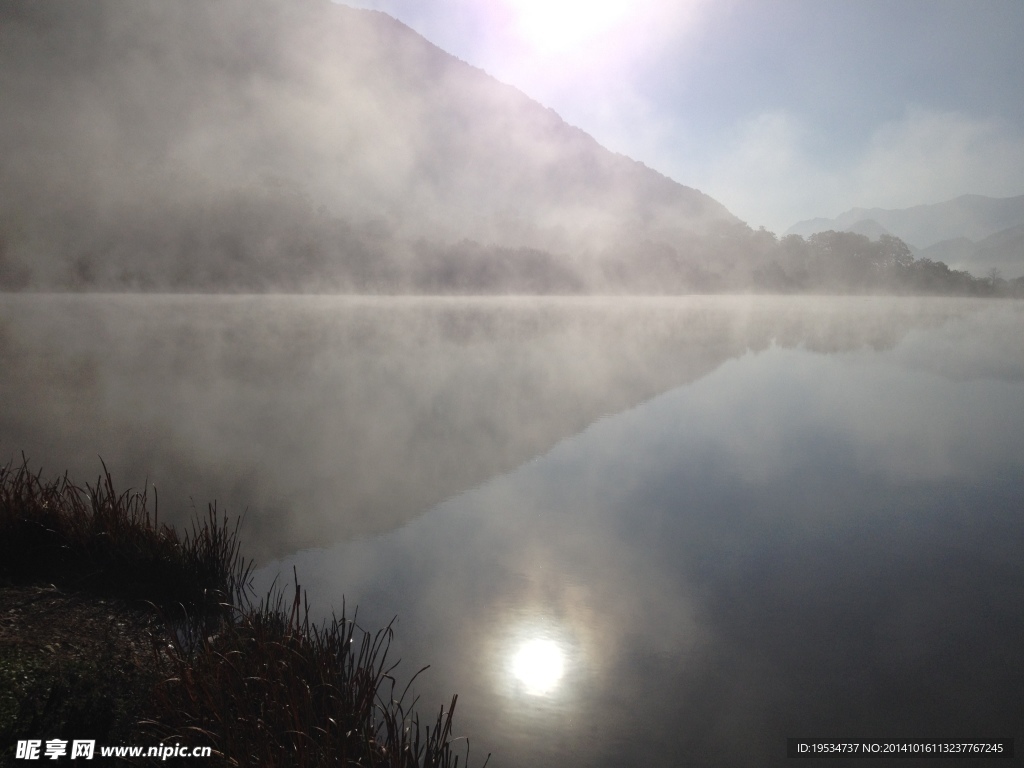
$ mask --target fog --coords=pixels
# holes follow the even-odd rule
[[[754,230],[709,196],[611,150],[528,96],[441,50],[390,16],[317,0],[223,0],[170,7],[156,0],[36,1],[0,5],[0,149],[0,290],[216,293],[527,294],[670,294],[730,292],[1024,294],[1016,250],[1021,216],[1009,220],[999,242],[965,243],[958,238],[976,236],[966,211],[930,217],[933,233],[909,226],[918,247],[945,237],[942,251],[893,261],[906,244],[782,242],[765,230]],[[982,279],[994,265],[1010,283]],[[976,273],[949,272],[941,259]]]
[[[261,592],[296,568],[317,617],[358,604],[360,626],[373,630],[398,616],[394,652],[401,680],[430,663],[416,689],[426,710],[459,693],[458,731],[500,765],[781,764],[789,735],[840,731],[844,738],[912,738],[933,730],[970,739],[1010,735],[1024,712],[1020,572],[1024,391],[1021,306],[1011,301],[861,297],[505,298],[265,297],[22,294],[0,297],[0,452],[24,452],[48,477],[67,469],[79,480],[98,474],[100,454],[120,487],[158,486],[161,519],[180,525],[212,498],[243,519],[243,546],[261,565],[254,587]],[[522,645],[541,639],[564,655],[564,674],[539,694],[509,671]]]
[[[512,261],[541,258],[540,273],[554,288],[602,282],[593,261],[617,243],[655,241],[678,247],[694,245],[717,227],[739,224],[720,204],[600,145],[524,95],[440,50],[388,16],[312,0],[285,4],[263,0],[171,5],[150,0],[100,0],[91,4],[44,0],[0,5],[0,82],[6,107],[0,113],[1,277],[7,287],[170,290],[400,291],[424,284],[416,275],[453,248],[514,250]]]
[[[268,564],[256,579],[261,587],[297,565],[300,581],[323,611],[359,602],[362,623],[375,627],[397,616],[397,659],[429,658],[432,667],[418,683],[425,700],[440,701],[457,690],[464,713],[460,724],[476,749],[494,750],[496,765],[785,765],[785,739],[796,734],[844,734],[843,738],[911,739],[928,732],[988,734],[1016,732],[1024,706],[1021,656],[1021,468],[1024,463],[1024,356],[1019,353],[1020,307],[974,307],[885,339],[863,337],[828,349],[772,344],[749,348],[693,381],[595,423],[528,464],[447,501],[395,533],[309,550]],[[566,671],[541,695],[525,687],[509,667],[519,646],[543,637],[563,650]],[[824,306],[809,314],[819,327]]]
[[[100,472],[100,457],[124,484],[156,483],[163,517],[176,522],[188,520],[190,497],[200,511],[214,498],[236,516],[247,510],[248,547],[255,556],[397,527],[435,503],[522,464],[590,424],[706,374],[729,359],[776,344],[826,351],[892,346],[907,332],[979,310],[971,301],[868,299],[834,300],[763,298],[617,299],[481,299],[281,297],[8,295],[0,303],[0,348],[5,364],[0,372],[0,453],[7,459],[24,452],[36,465],[86,481]]]
[[[320,1],[0,0],[0,459],[86,483],[108,467],[118,488],[155,489],[161,520],[183,527],[213,500],[241,523],[243,554],[258,561],[257,590],[296,570],[318,616],[358,602],[362,626],[373,630],[397,615],[395,649],[412,671],[429,662],[432,672],[417,683],[426,712],[460,692],[460,731],[496,756],[492,765],[781,764],[786,737],[1012,738],[1024,712],[1021,506],[1024,501],[1024,307],[1024,278],[971,275],[915,253],[874,219],[850,221],[881,236],[815,229],[781,238],[749,227],[712,198],[608,149],[526,95],[446,53],[388,16]],[[856,209],[928,238],[965,205],[915,212]],[[997,235],[1008,254],[1021,223],[1007,213],[961,246],[978,257]],[[514,673],[523,647],[554,656],[529,663],[550,671],[540,682]],[[951,227],[929,247],[959,242]]]
[[[161,519],[180,525],[212,499],[243,519],[243,548],[262,565],[254,586],[261,591],[296,568],[316,616],[359,604],[360,625],[372,630],[398,616],[394,653],[406,677],[425,663],[433,667],[416,685],[427,710],[459,692],[458,730],[504,765],[586,765],[780,762],[788,735],[839,731],[847,738],[897,738],[937,730],[972,738],[1011,735],[1022,711],[1020,568],[1024,392],[1021,306],[1011,301],[861,297],[503,298],[67,295],[11,294],[0,297],[0,451],[14,459],[21,450],[48,477],[67,469],[79,481],[98,475],[101,455],[119,487],[158,487]],[[509,672],[518,648],[540,637],[564,654],[564,674],[540,694]]]

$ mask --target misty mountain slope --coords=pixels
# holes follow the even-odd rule
[[[856,222],[842,230],[858,234],[864,235],[874,240],[878,239],[881,235],[892,235],[889,231],[876,221],[869,219],[864,219]]]
[[[743,244],[750,232],[718,202],[612,152],[520,92],[445,53],[391,17],[316,0],[262,0],[171,3],[154,0],[17,0],[0,3],[0,287],[275,290],[417,289],[453,285],[580,289],[636,274],[655,281],[660,264],[685,277],[732,271],[736,265],[718,258],[724,238]]]
[[[953,268],[966,270],[976,275],[986,275],[994,268],[1002,277],[1010,279],[1024,276],[1024,224],[999,231],[977,242],[963,237],[940,242],[920,251],[918,255],[922,258],[929,258],[935,261],[944,261]]]
[[[1003,230],[1024,224],[1024,195],[1010,198],[993,198],[977,195],[965,195],[942,203],[894,210],[854,208],[833,219],[819,218],[799,222],[787,230],[786,234],[797,234],[805,237],[817,232],[849,230],[868,219],[917,249],[924,249],[943,241],[961,237],[978,241]]]

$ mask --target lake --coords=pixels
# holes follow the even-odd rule
[[[0,295],[0,457],[91,480],[105,461],[119,487],[157,485],[161,518],[181,525],[210,501],[244,516],[243,544],[258,560],[257,589],[297,572],[317,616],[359,604],[359,624],[373,631],[397,617],[392,652],[403,680],[430,663],[415,684],[424,716],[459,693],[455,730],[470,737],[472,763],[493,751],[491,766],[784,765],[787,737],[852,741],[921,738],[947,741],[1021,737],[1024,707],[1024,302],[888,297],[426,298]]]

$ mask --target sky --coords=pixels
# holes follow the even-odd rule
[[[394,16],[443,49],[518,88],[595,137],[603,146],[638,160],[681,183],[710,194],[747,223],[781,233],[796,222],[813,217],[833,217],[853,207],[899,208],[939,202],[967,193],[1003,197],[1024,194],[1024,12],[1022,0],[784,0],[346,0],[348,5],[379,10]]]

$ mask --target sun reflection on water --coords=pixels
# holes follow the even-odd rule
[[[576,632],[549,616],[539,616],[535,614],[511,625],[507,625],[495,650],[496,670],[500,678],[499,689],[524,704],[523,696],[537,704],[564,706],[572,698],[581,670],[582,652]]]
[[[542,638],[534,638],[522,643],[512,658],[511,669],[515,678],[523,684],[527,693],[538,696],[550,693],[557,687],[563,676],[565,665],[565,653],[558,643],[550,639]]]

